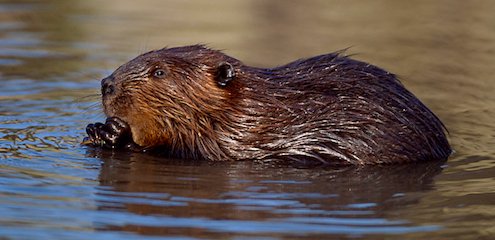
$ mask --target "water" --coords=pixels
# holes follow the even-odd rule
[[[359,2],[339,1],[154,1],[129,1],[110,2],[73,0],[69,1],[0,1],[0,239],[137,239],[171,238],[294,239],[362,238],[373,239],[490,239],[495,237],[495,94],[495,18],[493,1],[388,1]],[[295,59],[352,47],[348,50],[355,58],[375,64],[399,75],[404,83],[443,120],[450,133],[450,140],[456,152],[446,163],[438,162],[394,166],[352,167],[337,169],[310,169],[249,163],[202,163],[155,158],[147,155],[99,151],[79,146],[86,124],[104,119],[99,102],[99,80],[121,64],[140,53],[165,46],[179,46],[203,42],[249,64],[259,66],[276,66]]]

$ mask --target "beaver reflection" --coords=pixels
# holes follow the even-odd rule
[[[102,102],[107,119],[105,123],[88,124],[86,144],[110,148],[122,148],[137,151],[156,151],[173,158],[218,161],[251,160],[276,160],[312,162],[334,165],[396,163],[447,159],[451,152],[441,121],[390,73],[373,65],[354,60],[337,52],[299,60],[274,68],[258,68],[245,65],[240,61],[221,52],[200,45],[155,50],[141,55],[121,66],[101,82]]]
[[[432,188],[434,176],[441,172],[442,163],[433,162],[388,166],[349,167],[328,169],[321,168],[301,169],[288,166],[271,166],[246,162],[212,164],[165,160],[144,154],[123,154],[107,151],[100,151],[94,154],[101,159],[103,163],[99,177],[100,189],[97,204],[99,210],[122,213],[127,222],[120,224],[112,222],[99,224],[101,230],[113,230],[158,235],[186,234],[195,237],[220,237],[221,233],[207,227],[201,227],[187,221],[201,219],[205,221],[229,220],[250,221],[265,221],[269,219],[281,219],[293,217],[315,217],[311,213],[305,214],[290,213],[291,210],[301,210],[318,211],[318,217],[341,217],[341,215],[332,215],[333,211],[357,210],[349,206],[358,203],[373,203],[377,205],[365,210],[372,210],[366,217],[386,217],[382,209],[406,208],[419,202],[407,194],[428,191]],[[156,219],[153,223],[146,222],[140,217]],[[363,217],[350,213],[347,217]]]

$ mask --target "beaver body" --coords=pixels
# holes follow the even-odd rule
[[[105,124],[91,124],[87,127],[91,144],[115,148],[132,146],[133,149],[158,151],[171,157],[209,160],[214,161],[237,160],[289,160],[315,162],[330,164],[375,164],[447,159],[451,152],[441,121],[390,73],[372,65],[351,59],[338,52],[300,60],[274,68],[259,68],[247,66],[238,60],[200,45],[155,50],[141,55],[120,67],[108,77],[102,80],[103,105],[105,114],[112,119]]]

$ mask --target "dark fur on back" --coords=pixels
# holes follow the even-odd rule
[[[331,164],[373,164],[447,159],[451,152],[441,121],[391,74],[377,67],[334,53],[296,61],[276,68],[257,68],[244,65],[239,61],[220,52],[200,45],[157,50],[142,55],[119,68],[112,74],[121,93],[103,100],[106,116],[117,116],[130,124],[132,131],[133,139],[137,144],[154,149],[160,149],[175,157],[215,160],[243,160],[247,159],[313,161]],[[224,87],[216,85],[215,72],[221,62],[227,62],[235,68],[235,79]],[[156,67],[167,68],[167,78],[157,82],[148,75]]]

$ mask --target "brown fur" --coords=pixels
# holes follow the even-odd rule
[[[152,51],[141,55],[120,67],[111,75],[115,86],[114,94],[102,96],[105,114],[110,117],[118,117],[129,124],[134,143],[150,149],[157,149],[174,157],[212,160],[216,161],[248,159],[314,161],[332,164],[372,164],[446,159],[451,151],[441,121],[400,83],[394,75],[374,66],[334,53],[296,61],[279,67],[268,69],[250,67],[218,51],[198,45]],[[221,62],[228,62],[234,67],[236,76],[226,87],[218,86],[215,75],[218,67]],[[156,79],[151,74],[157,68],[165,69],[165,79]]]

